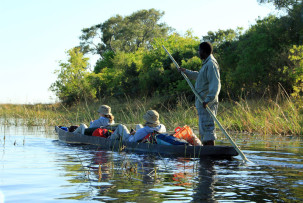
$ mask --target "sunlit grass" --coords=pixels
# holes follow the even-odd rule
[[[224,103],[223,106],[223,112],[217,116],[220,121],[230,130],[240,132],[256,133],[266,135],[303,135],[303,130],[302,126],[303,116],[295,106],[290,100],[280,102],[271,100],[253,101],[248,101],[240,100],[242,101],[236,102],[228,108],[224,108]]]
[[[193,101],[189,102],[185,97],[178,97],[172,102],[166,102],[166,99],[157,97],[153,98],[143,98],[139,99],[126,97],[119,100],[113,98],[97,102],[75,104],[71,107],[64,106],[60,103],[52,104],[20,105],[6,104],[0,105],[0,124],[5,125],[13,125],[17,126],[21,125],[30,126],[51,126],[60,125],[65,126],[78,125],[82,123],[89,125],[90,121],[98,118],[97,108],[102,104],[106,104],[111,106],[116,123],[120,123],[133,125],[144,122],[143,116],[148,109],[156,109],[160,114],[160,121],[167,127],[168,131],[172,131],[178,126],[188,125],[194,129],[198,130],[198,117]],[[227,101],[220,103],[217,117],[225,129],[231,132],[243,132],[252,134],[271,135],[303,135],[303,114],[289,97],[281,95],[274,99]]]

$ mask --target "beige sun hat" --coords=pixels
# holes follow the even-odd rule
[[[111,107],[110,107],[107,105],[101,105],[98,110],[99,113],[106,115],[112,115],[111,112]]]
[[[143,117],[147,122],[148,123],[155,124],[153,125],[158,125],[160,124],[159,119],[159,113],[157,111],[153,110],[148,110],[144,116]]]

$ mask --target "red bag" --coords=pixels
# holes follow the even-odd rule
[[[92,136],[102,137],[106,138],[109,137],[110,133],[107,129],[102,128],[98,128],[93,132]]]
[[[157,132],[152,132],[154,133],[150,133],[145,136],[140,142],[147,143],[157,144],[157,141],[155,137],[156,133]]]

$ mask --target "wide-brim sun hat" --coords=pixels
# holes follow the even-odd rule
[[[111,112],[111,107],[110,107],[107,105],[101,105],[98,110],[99,113],[106,115],[112,115]]]
[[[160,124],[159,119],[159,113],[157,111],[153,110],[148,110],[144,116],[143,117],[148,123],[155,124],[159,125]]]

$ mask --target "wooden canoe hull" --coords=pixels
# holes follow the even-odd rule
[[[165,145],[145,143],[129,142],[123,142],[119,140],[112,140],[100,137],[89,136],[80,134],[75,134],[71,132],[67,132],[56,126],[55,129],[59,136],[59,140],[68,143],[93,145],[97,146],[101,149],[117,151],[123,151],[139,153],[150,153],[170,156],[177,157],[185,157],[196,158],[207,157],[226,158],[230,158],[238,155],[237,151],[233,147],[227,146],[196,146],[174,145]]]

